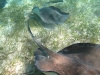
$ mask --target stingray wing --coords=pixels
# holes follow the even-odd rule
[[[97,46],[97,44],[87,43],[78,43],[74,44],[64,48],[57,53],[67,54],[78,53],[85,53],[83,52],[87,53],[85,52],[90,52],[93,48]]]
[[[58,8],[53,6],[49,6],[50,8],[58,12],[62,15],[69,15],[69,13],[63,12]]]
[[[96,68],[100,70],[100,44],[84,43],[76,43],[78,44],[74,44],[67,47],[59,51],[58,53],[62,54],[66,56],[70,56],[76,59],[78,59],[84,61],[90,65],[95,67]]]

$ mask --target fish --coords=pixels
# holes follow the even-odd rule
[[[64,12],[59,9],[59,8],[52,6],[51,6],[40,8],[36,6],[34,8],[33,6],[32,13],[34,13],[33,16],[36,15],[40,18],[40,19],[37,19],[38,23],[40,20],[41,19],[41,24],[45,26],[43,27],[47,26],[51,25],[49,26],[54,25],[59,25],[63,23],[68,19],[69,15],[69,13]],[[34,16],[33,18],[35,18]]]
[[[6,5],[7,1],[5,0],[0,0],[0,9],[1,9]]]
[[[29,20],[28,22],[28,30],[31,36],[34,41],[38,46],[38,47],[34,52],[34,57],[35,57],[34,59],[36,67],[45,74],[47,75],[51,75],[49,74],[54,75],[100,75],[100,60],[99,62],[100,58],[99,60],[100,56],[100,45],[96,44],[86,43],[77,43],[64,48],[61,50],[57,52],[53,52],[53,50],[51,50],[44,46],[36,39],[32,33],[32,32],[29,26]],[[83,51],[84,50],[86,51]]]

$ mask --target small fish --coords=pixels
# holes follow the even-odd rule
[[[7,1],[5,0],[0,0],[0,9],[4,7],[6,5]]]
[[[53,50],[50,50],[44,46],[38,41],[36,39],[32,33],[29,26],[29,19],[28,21],[28,30],[32,37],[34,41],[38,46],[37,50],[34,52],[35,60],[35,64],[39,70],[48,75],[52,74],[53,75],[100,75],[100,63],[99,65],[100,61],[99,61],[100,59],[100,45],[96,44],[86,43],[82,43],[74,44],[63,49],[58,52],[57,53],[52,51]],[[87,49],[84,51],[82,50]],[[66,53],[63,52],[66,51]],[[78,50],[78,54],[77,52]]]
[[[62,24],[63,23],[68,19],[69,13],[63,12],[58,8],[53,6],[48,6],[50,7],[44,7],[39,9],[39,7],[34,7],[32,10],[32,12],[38,15],[44,23],[51,25],[52,24]]]

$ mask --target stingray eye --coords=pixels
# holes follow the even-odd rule
[[[35,60],[42,60],[40,59],[44,60],[46,58],[44,56],[40,55],[39,55],[35,57]]]

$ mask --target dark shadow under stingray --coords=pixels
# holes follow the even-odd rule
[[[50,50],[44,46],[38,41],[36,39],[32,33],[29,26],[29,20],[28,23],[28,30],[32,37],[34,41],[38,46],[37,50],[34,52],[35,60],[35,64],[37,68],[41,71],[45,73],[46,72],[50,73],[51,72],[55,72],[61,75],[100,75],[100,46],[99,44],[85,43],[77,43],[69,46],[63,49],[56,53],[51,50]]]

